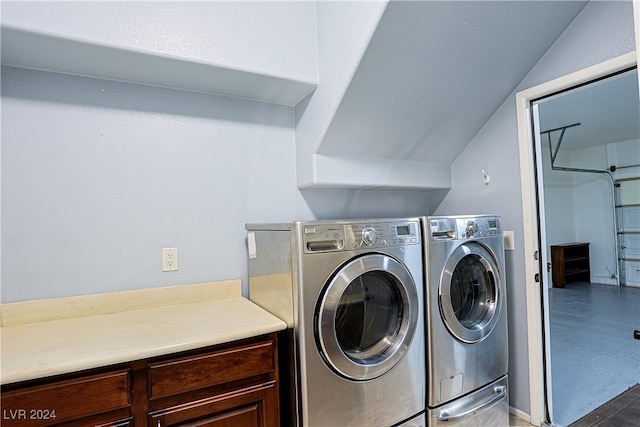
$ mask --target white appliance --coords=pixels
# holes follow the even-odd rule
[[[422,218],[425,247],[425,265],[426,289],[425,293],[427,366],[428,370],[427,417],[430,426],[509,426],[507,388],[508,350],[504,247],[500,215],[476,215],[472,216],[438,216]]]
[[[290,361],[288,368],[281,368],[281,377],[290,372],[290,420],[285,420],[285,424],[309,427],[425,426],[425,391],[422,238],[419,218],[349,221],[317,221],[276,224],[248,224],[249,272],[250,299],[287,322],[289,328],[289,348],[280,355]]]

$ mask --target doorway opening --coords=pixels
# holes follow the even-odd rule
[[[537,170],[538,206],[539,216],[543,217],[540,242],[547,273],[541,291],[547,293],[543,310],[547,311],[549,342],[546,360],[551,366],[551,420],[562,426],[568,426],[640,382],[640,347],[632,338],[634,327],[640,326],[640,289],[616,288],[621,285],[639,285],[631,273],[619,275],[635,268],[635,258],[619,256],[640,247],[640,234],[624,230],[625,217],[640,217],[640,206],[631,194],[625,197],[629,203],[623,203],[619,188],[631,178],[640,178],[640,108],[637,71],[634,67],[532,102]]]
[[[629,208],[621,198],[620,183],[640,175],[640,128],[638,108],[639,94],[635,52],[517,94],[525,222],[525,250],[533,256],[526,261],[531,385],[531,421],[566,426],[570,425],[602,404],[640,382],[640,342],[633,340],[633,330],[640,327],[640,288],[633,288],[633,278],[628,273],[635,242],[624,225],[640,206]],[[624,106],[618,113],[612,112],[627,97],[634,107]],[[615,87],[630,83],[634,85],[617,94]],[[627,127],[622,121],[631,119],[636,120]],[[609,90],[613,91],[608,98],[601,98]]]

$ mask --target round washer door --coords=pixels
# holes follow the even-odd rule
[[[332,370],[343,377],[358,381],[371,380],[384,374],[396,365],[406,353],[415,333],[418,319],[418,296],[415,283],[410,273],[405,266],[393,258],[382,254],[369,254],[352,260],[346,264],[333,276],[320,297],[316,308],[315,323],[316,342],[323,359]]]
[[[489,335],[498,321],[501,303],[500,286],[500,273],[493,256],[485,247],[477,243],[470,242],[458,246],[449,257],[442,274],[439,292],[439,302],[442,318],[449,332],[459,340],[466,343],[476,343],[481,341]]]

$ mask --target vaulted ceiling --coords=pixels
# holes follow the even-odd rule
[[[540,130],[544,131],[556,129],[571,125],[580,124],[566,129],[561,142],[561,148],[567,150],[573,150],[612,143],[636,140],[640,139],[640,101],[639,97],[637,69],[630,71],[598,81],[539,101]],[[554,148],[559,141],[561,130],[550,133]],[[547,134],[545,134],[543,143],[547,143]]]
[[[582,9],[585,2],[500,1],[496,2],[430,1],[419,2],[391,1],[386,9],[321,145],[319,152],[329,154],[378,156],[389,158],[453,161]]]
[[[437,163],[446,170],[585,6],[588,2],[565,1],[389,1],[353,75],[343,95],[315,153],[328,158],[360,158]],[[391,187],[403,187],[404,183],[395,184],[389,180]],[[429,183],[417,185],[429,190]],[[321,170],[315,176],[324,176]],[[320,86],[324,80],[320,73]]]

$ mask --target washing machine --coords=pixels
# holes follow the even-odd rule
[[[508,392],[507,387],[508,361],[507,312],[503,233],[500,215],[475,215],[471,216],[435,216],[422,218],[425,247],[425,281],[426,341],[428,390],[427,395],[427,418],[430,426],[508,426]]]
[[[288,393],[283,398],[283,425],[317,427],[378,426],[426,426],[425,413],[426,374],[425,370],[423,270],[422,236],[419,218],[347,221],[314,221],[277,224],[246,224],[247,235],[250,299],[286,322],[289,328],[286,348],[279,353],[288,363],[279,370]]]

